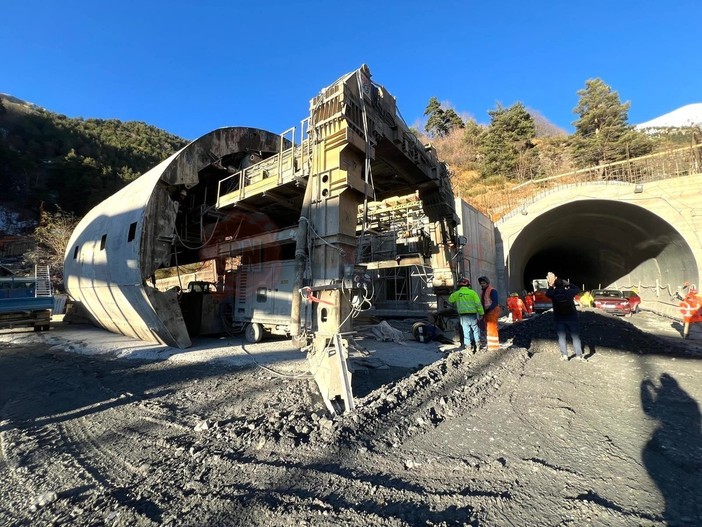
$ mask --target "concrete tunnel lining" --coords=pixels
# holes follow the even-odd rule
[[[538,216],[521,231],[511,247],[508,255],[509,281],[508,286],[510,291],[530,290],[531,279],[544,277],[549,270],[587,289],[612,286],[621,288],[635,286],[643,298],[657,293],[657,281],[678,285],[688,281],[696,283],[698,279],[697,265],[691,248],[674,226],[641,206],[612,200],[590,199],[574,201],[554,208]]]

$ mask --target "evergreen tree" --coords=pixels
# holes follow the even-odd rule
[[[461,129],[465,128],[465,123],[463,120],[453,109],[450,108],[444,111],[445,118],[448,124],[449,132],[456,129]]]
[[[537,139],[537,147],[539,160],[538,164],[539,168],[539,172],[538,177],[549,177],[568,172],[574,170],[568,136],[549,136]]]
[[[577,166],[585,167],[609,163],[647,154],[653,149],[652,141],[645,134],[638,132],[628,124],[628,116],[629,102],[621,103],[619,95],[600,79],[591,79],[586,81],[586,87],[577,92],[580,98],[578,104],[573,111],[581,117],[572,124],[577,128],[572,137],[573,158]]]
[[[459,128],[464,128],[465,124],[458,114],[452,109],[444,110],[436,97],[431,97],[425,110],[424,115],[429,117],[425,126],[425,131],[431,136],[445,137],[453,130]]]
[[[435,97],[431,97],[427,106],[424,112],[424,115],[429,117],[425,126],[425,131],[431,136],[438,136],[442,137],[446,135],[448,131],[445,125],[444,112],[439,102]]]
[[[512,180],[522,181],[533,178],[538,169],[538,157],[534,148],[534,140],[536,133],[535,122],[520,101],[509,108],[504,108],[498,103],[497,108],[488,112],[491,118],[491,122],[487,130],[481,137],[480,150],[482,157],[481,174],[483,178],[499,176]]]

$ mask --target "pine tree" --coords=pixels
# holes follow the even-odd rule
[[[449,132],[456,129],[461,129],[465,128],[465,123],[463,120],[453,109],[449,108],[450,109],[445,110],[444,114],[449,130]]]
[[[488,112],[491,118],[491,122],[486,132],[482,135],[480,149],[483,161],[481,172],[483,178],[499,176],[512,180],[522,181],[532,178],[537,171],[538,159],[533,143],[536,133],[535,122],[520,101],[509,108],[505,108],[498,104],[497,108]]]
[[[464,128],[465,124],[458,114],[452,109],[444,110],[436,97],[431,97],[425,110],[424,115],[429,117],[425,126],[425,131],[431,136],[445,137],[453,130],[459,128]]]
[[[479,124],[473,119],[469,119],[465,122],[462,140],[462,145],[469,168],[475,168],[480,159],[480,148],[482,137],[485,132],[485,128]]]
[[[578,104],[573,111],[581,117],[572,124],[577,128],[572,137],[573,158],[577,166],[585,167],[609,163],[647,154],[653,149],[652,141],[644,134],[638,132],[628,124],[629,102],[621,103],[619,95],[600,79],[591,79],[586,81],[585,88],[577,92],[580,98]]]

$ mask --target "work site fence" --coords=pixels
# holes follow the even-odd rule
[[[547,194],[558,191],[561,187],[598,182],[605,184],[642,184],[653,181],[687,176],[702,173],[702,145],[695,145],[630,159],[586,168],[540,179],[531,180],[503,191],[477,197],[471,204],[488,215],[494,221],[503,221],[521,212],[530,204],[535,202]]]

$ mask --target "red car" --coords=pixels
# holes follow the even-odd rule
[[[532,282],[534,305],[534,313],[540,313],[546,311],[552,308],[552,300],[545,295],[548,288],[548,284],[546,279],[534,279]]]
[[[603,290],[593,290],[592,295],[594,299],[594,306],[607,312],[619,315],[630,315],[638,311],[638,307],[640,300],[637,294],[632,291],[623,291],[611,289],[605,289]]]
[[[641,298],[639,296],[635,291],[629,290],[623,290],[623,295],[628,300],[631,307],[631,313],[639,313],[639,306],[641,302]]]

